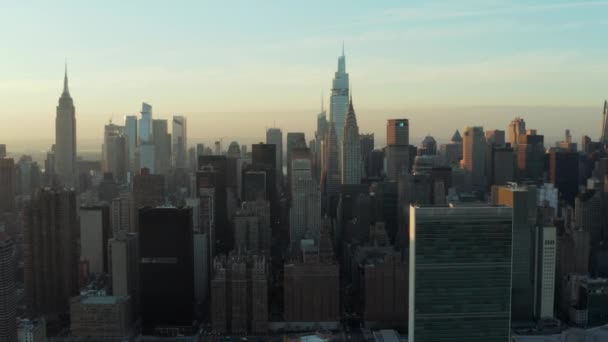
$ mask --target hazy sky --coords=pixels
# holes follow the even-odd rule
[[[413,137],[431,134],[441,141],[450,137],[453,130],[471,124],[504,129],[513,116],[522,115],[530,126],[549,136],[559,136],[565,127],[573,128],[576,140],[582,133],[597,138],[608,77],[608,1],[316,1],[258,1],[97,1],[43,1],[0,5],[0,142],[36,141],[45,145],[54,138],[55,105],[61,92],[64,58],[68,59],[71,92],[76,106],[79,141],[96,147],[107,120],[121,121],[124,115],[139,112],[142,100],[153,104],[156,118],[165,118],[176,112],[188,117],[191,140],[211,141],[221,137],[248,143],[262,139],[265,127],[276,125],[287,131],[305,131],[310,139],[320,105],[321,92],[328,97],[343,39],[361,132],[375,132],[383,144],[386,117],[410,117]]]

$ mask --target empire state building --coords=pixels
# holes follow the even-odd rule
[[[66,66],[64,78],[64,87],[56,109],[56,129],[55,152],[56,156],[55,161],[55,171],[61,184],[68,188],[75,188],[77,184],[76,142],[76,128],[75,109],[72,98],[69,93],[67,71],[67,66]]]

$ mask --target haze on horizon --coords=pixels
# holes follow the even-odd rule
[[[17,144],[8,149],[49,145],[54,139],[55,107],[62,88],[64,59],[68,59],[70,90],[75,102],[79,140],[96,147],[101,141],[104,124],[111,119],[121,123],[123,115],[139,113],[142,100],[153,105],[155,118],[167,118],[176,113],[188,117],[191,142],[221,139],[249,144],[261,140],[266,127],[277,126],[286,131],[304,131],[311,139],[322,93],[327,100],[342,41],[346,42],[346,60],[361,132],[375,132],[378,146],[383,144],[387,117],[407,117],[411,120],[412,137],[435,136],[439,142],[449,139],[454,130],[471,124],[504,130],[514,116],[523,116],[530,127],[551,138],[561,136],[564,128],[571,128],[577,142],[583,133],[598,138],[608,67],[606,43],[608,1],[537,1],[427,1],[404,4],[400,1],[360,4],[345,1],[325,2],[315,0],[299,3],[234,1],[228,6],[219,2],[180,2],[180,6],[167,3],[105,1],[103,5],[75,2],[0,5],[0,20],[6,27],[0,31],[0,104],[0,143]]]

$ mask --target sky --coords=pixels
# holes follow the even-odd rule
[[[233,141],[245,144],[262,141],[266,127],[277,126],[287,131],[304,131],[311,140],[323,96],[327,102],[343,41],[360,131],[376,133],[376,146],[384,145],[386,118],[409,117],[412,140],[431,133],[439,142],[449,140],[454,130],[473,125],[504,129],[515,116],[521,116],[542,134],[557,139],[570,127],[576,140],[585,133],[596,139],[600,132],[602,103],[607,96],[608,62],[608,1],[318,1],[109,1],[34,1],[0,3],[0,141],[18,148],[45,149],[54,139],[55,108],[62,88],[64,63],[67,58],[71,92],[76,107],[78,140],[82,150],[99,148],[105,122],[122,122],[124,115],[138,113],[143,100],[153,105],[154,118],[167,118],[176,113],[189,117],[189,142]]]

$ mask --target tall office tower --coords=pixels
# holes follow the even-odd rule
[[[550,152],[550,166],[549,179],[559,191],[563,198],[568,204],[573,205],[575,197],[578,193],[579,154],[577,152],[557,151],[554,150]]]
[[[318,185],[312,177],[312,169],[311,157],[293,158],[292,165],[293,177],[291,181],[292,203],[290,210],[290,241],[292,248],[296,248],[302,239],[313,239],[318,242],[319,232],[321,224],[321,193]]]
[[[153,134],[152,106],[146,103],[142,103],[141,117],[139,121],[139,168],[147,168],[152,174],[156,173],[156,157],[155,155],[156,149],[154,145]]]
[[[138,166],[137,168],[138,160],[138,144],[139,140],[138,133],[138,123],[137,116],[133,115],[126,115],[125,118],[125,133],[127,140],[127,145],[129,165],[129,169],[132,174],[138,171]]]
[[[100,274],[108,272],[107,241],[111,237],[110,216],[109,206],[82,206],[79,211],[80,233],[80,259],[89,263],[89,272],[93,274]]]
[[[421,155],[436,155],[437,153],[437,145],[436,141],[432,136],[428,135],[422,141],[418,150],[418,154]]]
[[[291,178],[291,158],[293,150],[296,149],[306,148],[306,141],[304,133],[296,132],[287,132],[287,148],[286,152],[287,170],[287,182],[289,182]]]
[[[275,156],[276,154],[275,160],[276,166],[277,184],[279,187],[282,181],[283,165],[283,138],[281,129],[277,128],[269,128],[266,132],[266,144],[270,144],[275,145]]]
[[[346,71],[344,48],[341,55],[338,59],[338,68],[335,73],[332,85],[332,89],[330,99],[330,122],[334,124],[336,129],[337,141],[338,146],[341,146],[344,135],[344,129],[349,106],[349,75]]]
[[[534,292],[533,288],[534,282],[533,269],[534,251],[533,244],[534,229],[536,222],[536,189],[533,185],[528,187],[524,186],[514,185],[512,186],[502,186],[497,188],[494,200],[494,204],[499,205],[506,205],[513,209],[513,233],[512,295],[511,308],[513,321],[523,321],[532,319],[534,310]]]
[[[13,242],[6,232],[0,232],[0,341],[5,342],[17,342],[17,327],[16,323],[17,313],[16,311],[17,297],[15,275],[17,261],[16,258],[16,251]]]
[[[194,262],[194,291],[196,302],[199,304],[206,302],[208,298],[210,277],[209,266],[210,268],[210,257],[209,240],[210,234],[199,230],[194,232],[193,240],[194,244],[193,248]]]
[[[269,273],[267,259],[263,255],[234,254],[217,256],[213,261],[214,277],[211,283],[211,319],[213,330],[222,333],[233,333],[244,334],[248,332],[255,333],[264,333],[268,331],[268,291]]]
[[[314,177],[320,182],[322,174],[324,167],[324,141],[328,131],[329,125],[327,119],[327,114],[324,108],[322,98],[321,112],[317,116],[317,125],[315,133],[315,145],[314,166],[315,164],[314,173]]]
[[[41,177],[42,178],[40,169],[37,163],[33,160],[31,156],[27,155],[22,155],[16,165],[15,171],[16,181],[16,192],[18,195],[27,196],[29,197],[34,190],[40,186]]]
[[[374,151],[374,146],[375,142],[373,133],[369,134],[360,134],[360,145],[361,153],[362,169],[363,169],[362,173],[363,177],[370,177],[368,171],[370,170],[369,166],[372,152]]]
[[[486,148],[484,132],[482,127],[466,127],[464,131],[463,146],[463,158],[462,162],[463,168],[467,174],[467,184],[471,186],[473,190],[483,190],[486,186],[485,164],[486,152]]]
[[[155,119],[152,122],[153,127],[152,132],[152,138],[154,146],[155,160],[155,165],[156,173],[161,174],[168,174],[171,169],[171,136],[168,132],[168,125],[167,120]]]
[[[387,137],[386,158],[387,168],[386,172],[388,179],[397,180],[400,175],[409,173],[410,166],[409,127],[409,123],[408,119],[389,119],[387,122]]]
[[[514,148],[518,146],[519,142],[519,137],[526,134],[526,124],[523,118],[517,117],[509,123],[509,131],[508,129],[509,137],[509,141],[510,143]]]
[[[516,156],[513,150],[510,146],[508,147],[488,146],[490,153],[488,163],[489,163],[488,176],[488,181],[490,185],[505,185],[509,182],[513,182],[516,178],[515,174],[516,164]]]
[[[70,297],[78,293],[78,222],[76,202],[76,195],[74,191],[60,190],[45,188],[36,191],[24,211],[24,262],[24,276],[27,300],[34,315],[49,315],[67,312]]]
[[[64,78],[64,86],[63,91],[56,109],[55,136],[55,172],[62,184],[69,188],[78,186],[78,179],[76,153],[76,126],[75,109],[72,98],[70,95],[68,87],[67,66],[66,66]]]
[[[339,266],[334,259],[331,244],[327,232],[323,231],[317,245],[303,243],[300,245],[301,253],[296,258],[285,263],[284,268],[284,319],[288,322],[298,322],[313,327],[321,322],[332,323],[336,324],[339,319]]]
[[[187,157],[187,120],[185,116],[174,115],[172,122],[172,131],[173,161],[173,165],[178,168],[182,168],[186,167]]]
[[[139,277],[139,246],[137,234],[121,231],[108,241],[109,274],[111,275],[112,285],[112,295],[122,297],[130,296],[131,300],[132,318],[138,317],[140,308]]]
[[[116,125],[111,122],[104,127],[104,141],[102,147],[102,171],[106,173],[112,173],[114,179],[121,183],[126,182],[127,178],[127,172],[129,169],[128,139],[125,135],[125,127],[123,126]]]
[[[554,318],[555,286],[555,282],[557,247],[557,236],[555,227],[536,227],[535,269],[535,319]]]
[[[263,170],[277,170],[277,164],[276,153],[277,145],[273,144],[268,144],[261,143],[257,144],[252,144],[252,165],[254,169]]]
[[[7,154],[6,144],[0,144],[0,159],[4,158],[8,155]]]
[[[357,124],[355,111],[352,102],[352,97],[351,99],[343,133],[344,134],[341,149],[341,174],[342,184],[360,184],[362,177],[362,167],[361,150],[359,134],[359,129]]]
[[[507,207],[486,206],[456,207],[412,207],[410,208],[409,289],[409,342],[436,341],[501,342],[510,341],[511,252],[512,209]]]
[[[207,156],[199,157],[199,170],[197,173],[197,188],[199,191],[198,196],[201,197],[201,206],[210,204],[213,216],[210,234],[212,243],[210,247],[212,253],[227,253],[232,249],[233,239],[230,224],[228,219],[227,186],[226,173],[227,175],[227,158],[224,156],[214,156]],[[205,215],[206,210],[202,210],[202,215]],[[202,198],[203,195],[208,197],[205,199]]]
[[[140,283],[142,325],[144,334],[155,333],[156,329],[164,326],[183,327],[191,327],[193,322],[194,290],[192,208],[166,208],[144,208],[139,211],[139,243],[140,263],[139,267]],[[159,275],[172,281],[159,281]]]
[[[117,236],[119,231],[130,232],[134,232],[134,213],[132,196],[130,192],[121,192],[118,197],[111,200],[110,209],[110,224],[112,231],[112,236]]]
[[[536,134],[535,131],[530,131],[531,134],[522,134],[519,136],[518,147],[518,162],[519,178],[537,182],[543,180],[545,154],[544,143],[544,136]]]
[[[0,158],[0,193],[2,194],[0,197],[0,213],[10,212],[14,211],[15,207],[16,174],[15,169],[14,160],[11,158]]]
[[[234,217],[235,243],[235,248],[242,253],[247,252],[251,252],[257,254],[263,251],[270,251],[271,237],[270,214],[270,202],[263,200],[257,200],[250,202],[243,202],[240,210],[236,212]]]
[[[604,104],[603,114],[602,127],[602,132],[600,140],[600,142],[605,143],[603,144],[608,144],[608,101],[605,101]]]
[[[324,186],[324,194],[328,200],[335,197],[338,195],[341,181],[339,162],[339,157],[340,153],[336,131],[333,121],[330,125],[329,131],[325,138],[324,147],[324,157],[325,157],[322,183]]]
[[[494,145],[503,147],[506,143],[505,135],[505,131],[503,130],[499,130],[495,129],[493,130],[487,130],[485,133],[486,143],[490,146]]]

